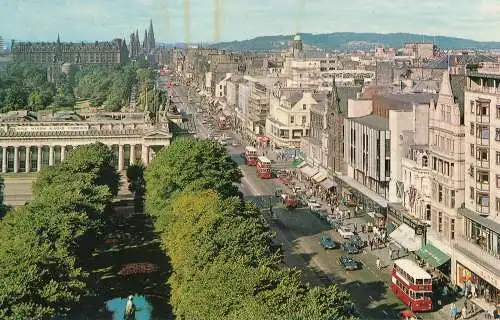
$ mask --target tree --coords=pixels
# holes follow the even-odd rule
[[[106,211],[119,184],[117,172],[112,168],[113,154],[104,144],[96,144],[76,147],[60,165],[43,169],[34,186],[35,200],[24,206],[10,211],[0,223],[0,301],[0,319],[42,319],[67,318],[70,308],[86,293],[85,280],[87,275],[81,266],[95,248],[98,236],[102,234],[107,220]]]
[[[146,170],[146,182],[148,190],[148,195],[146,204],[151,214],[160,213],[164,208],[164,202],[173,194],[182,190],[194,191],[199,190],[212,189],[224,196],[231,196],[238,195],[238,188],[234,184],[240,181],[242,175],[237,165],[229,156],[225,148],[215,141],[186,138],[174,140],[169,147],[164,149],[157,154]]]

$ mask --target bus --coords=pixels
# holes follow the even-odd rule
[[[272,177],[272,173],[271,162],[267,157],[263,156],[258,156],[257,161],[256,168],[257,176],[262,179],[271,179]]]
[[[257,162],[257,151],[254,147],[248,146],[247,146],[245,150],[245,154],[244,155],[246,164],[250,166],[256,166]]]
[[[432,303],[432,276],[418,265],[416,262],[408,259],[399,259],[394,262],[392,270],[392,279],[391,290],[401,301],[409,307],[411,311],[418,312],[431,311],[433,306]]]

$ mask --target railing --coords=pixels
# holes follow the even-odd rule
[[[480,190],[481,191],[489,191],[489,182],[476,182],[476,189]]]
[[[491,269],[495,270],[500,274],[500,265],[498,262],[500,258],[500,254],[496,253],[492,251],[482,247],[474,243],[473,240],[464,236],[458,236],[454,243],[454,247],[465,254],[481,264],[488,266]]]
[[[476,92],[478,92],[490,94],[499,94],[500,92],[500,88],[488,87],[482,86],[484,87],[478,86],[476,87],[469,87],[468,86],[467,91]]]
[[[490,165],[489,164],[489,160],[482,160],[476,159],[476,167],[480,168],[489,169]]]
[[[489,124],[490,122],[490,116],[488,115],[476,115],[476,123],[484,123]]]
[[[490,210],[489,206],[479,205],[481,204],[476,204],[475,210],[478,214],[483,215],[488,215]]]

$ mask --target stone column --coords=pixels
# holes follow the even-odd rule
[[[130,144],[130,165],[133,165],[135,162],[135,144]]]
[[[19,169],[19,148],[20,147],[16,146],[14,148],[14,173],[17,173]]]
[[[4,146],[3,148],[2,146],[3,151],[2,156],[2,172],[5,173],[7,172],[7,151],[8,147]]]
[[[148,163],[149,151],[149,146],[142,144],[142,156],[141,156],[143,164],[144,164],[146,167]]]
[[[120,144],[118,146],[118,171],[123,171],[124,163],[124,153],[123,146],[124,145]]]
[[[54,164],[54,146],[52,145],[50,146],[49,147],[49,166],[53,166]]]
[[[42,167],[42,151],[43,145],[39,145],[38,147],[37,145],[37,172],[40,172]]]
[[[28,173],[30,172],[31,164],[31,146],[26,146],[25,149],[26,150],[25,157],[25,172]]]
[[[62,144],[60,151],[61,149],[60,153],[61,151],[61,157],[60,155],[61,162],[63,162],[65,158],[65,147],[67,146],[63,145]]]

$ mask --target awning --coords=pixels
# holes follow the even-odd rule
[[[298,158],[294,158],[296,159],[292,160],[292,167],[295,168],[300,168],[306,165],[307,163],[303,160],[305,159]]]
[[[450,256],[449,256],[436,247],[430,243],[429,243],[414,253],[427,262],[432,266],[436,268],[440,267],[441,266],[450,260]]]
[[[301,168],[300,167],[300,171],[309,178],[313,177],[318,171],[318,169],[310,166],[305,166]]]
[[[327,178],[327,179],[321,182],[320,184],[324,189],[328,190],[332,188],[337,186],[337,184],[329,178]]]
[[[397,228],[391,233],[390,233],[389,237],[403,247],[412,252],[419,250],[421,247],[421,243],[422,241],[421,236],[416,235],[412,228],[405,224],[402,224]]]
[[[316,182],[319,183],[328,178],[328,174],[322,170],[315,175],[311,178]]]

